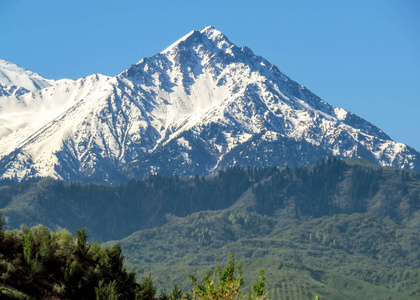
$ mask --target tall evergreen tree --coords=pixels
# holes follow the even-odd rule
[[[81,257],[84,258],[85,258],[88,250],[87,237],[86,233],[85,228],[81,229],[78,229],[76,233],[77,243],[77,250]]]
[[[24,257],[25,261],[29,264],[31,264],[32,261],[34,256],[34,240],[31,231],[29,231],[25,237],[24,242],[23,249]]]

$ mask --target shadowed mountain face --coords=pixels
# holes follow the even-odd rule
[[[0,97],[0,177],[5,178],[26,178],[36,176],[50,176],[67,180],[84,180],[113,183],[123,182],[132,178],[142,178],[151,174],[180,175],[206,174],[231,166],[276,166],[312,164],[326,157],[358,157],[383,165],[420,170],[419,153],[407,146],[393,141],[377,127],[344,109],[333,107],[279,71],[277,67],[255,54],[248,47],[238,47],[230,42],[226,36],[212,27],[191,32],[157,55],[142,60],[114,78],[97,74],[76,80],[48,81],[49,86],[29,91],[9,92]]]

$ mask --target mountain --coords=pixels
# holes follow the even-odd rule
[[[168,175],[183,175],[206,174],[231,166],[263,166],[308,165],[330,156],[362,158],[386,166],[420,170],[419,153],[409,146],[392,141],[389,136],[373,125],[348,111],[330,105],[301,85],[293,81],[265,59],[256,55],[248,47],[237,47],[222,33],[211,26],[198,31],[192,31],[160,53],[143,59],[115,77],[109,77],[97,74],[76,80],[61,80],[25,93],[10,93],[0,98],[0,178],[16,178],[20,180],[38,176],[50,176],[66,180],[81,180],[116,183],[157,173]]]
[[[8,62],[4,60],[0,60],[0,96],[4,96],[19,95],[30,91],[34,91],[40,89],[53,85],[55,81],[45,79],[38,74],[25,69],[15,64]]]

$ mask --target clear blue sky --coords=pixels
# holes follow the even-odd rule
[[[163,0],[159,1],[123,0],[83,0],[64,1],[56,0],[0,0],[0,59],[5,59],[51,79],[77,78],[96,73],[114,76],[144,57],[156,54],[190,31],[212,25],[224,33],[238,46],[247,45],[257,54],[267,59],[294,80],[307,87],[330,104],[350,110],[381,128],[395,140],[409,145],[420,151],[420,1],[415,0],[339,1],[254,1],[237,1]]]

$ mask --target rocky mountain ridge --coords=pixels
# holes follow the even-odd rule
[[[265,59],[254,54],[249,48],[236,46],[222,33],[211,26],[198,31],[192,31],[160,53],[143,59],[114,78],[97,74],[75,80],[45,81],[50,85],[33,90],[3,93],[0,99],[0,176],[4,178],[29,178],[35,176],[50,176],[67,180],[83,180],[116,183],[157,173],[184,176],[209,173],[230,166],[275,166],[312,164],[327,157],[358,157],[383,165],[420,170],[419,153],[410,147],[393,141],[377,127],[350,112],[330,105],[301,85],[293,81]]]

